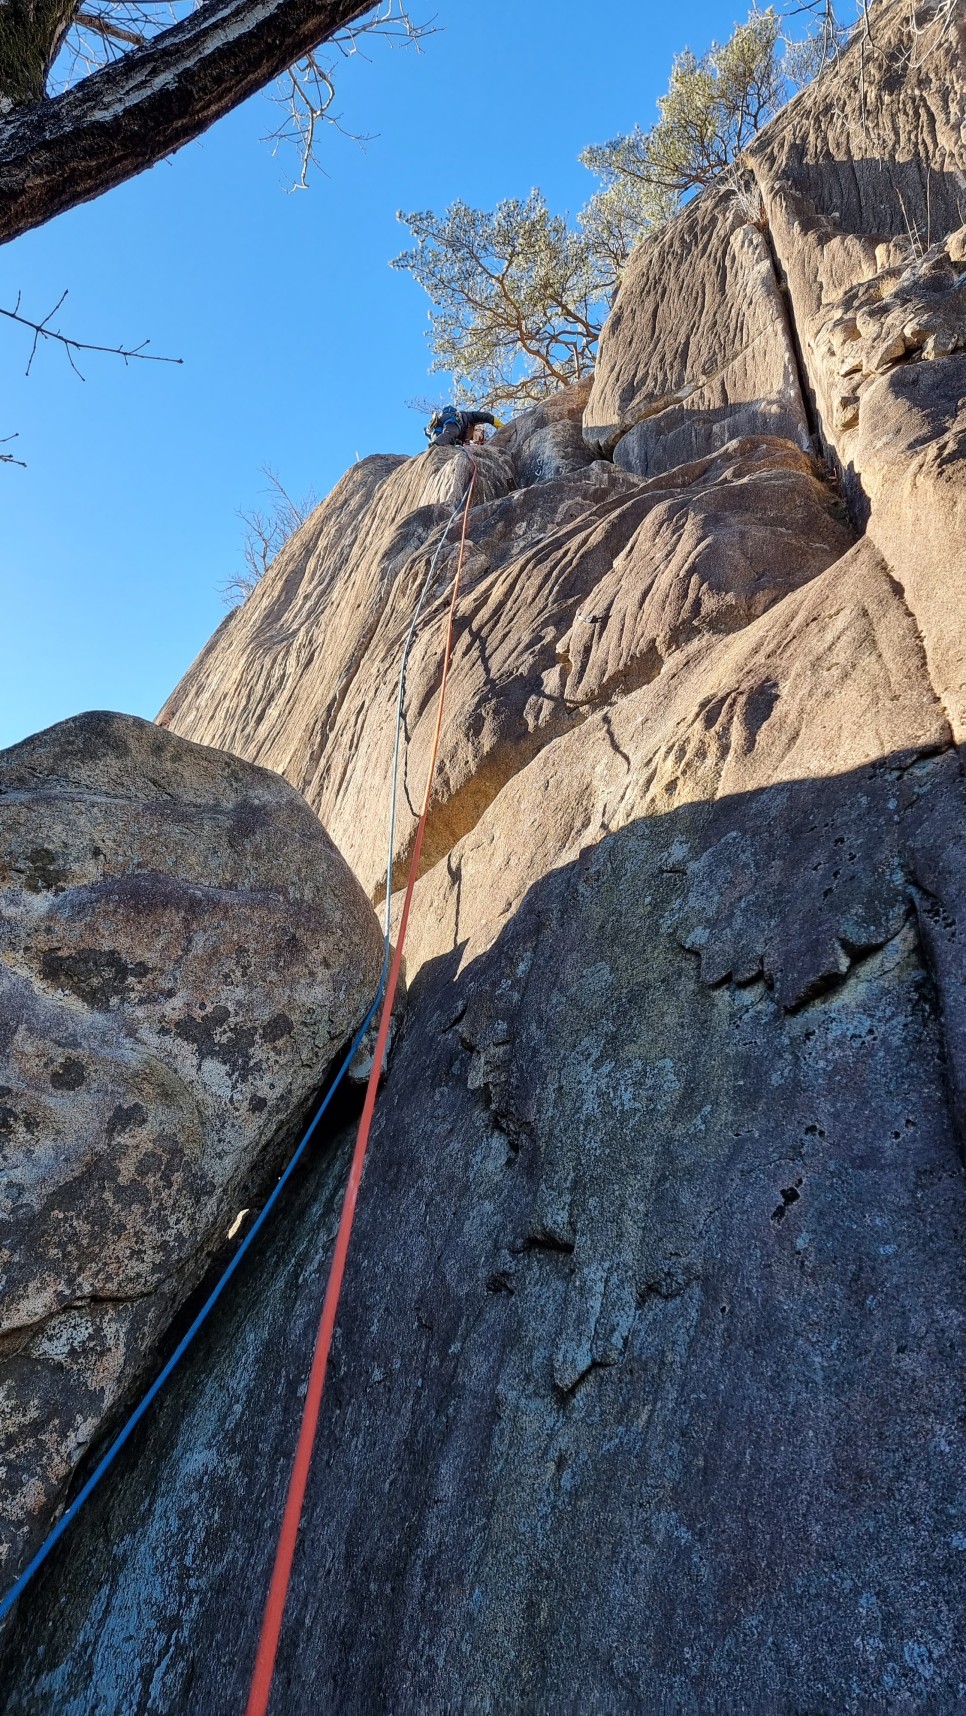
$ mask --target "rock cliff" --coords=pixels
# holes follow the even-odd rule
[[[882,0],[841,60],[764,131],[739,172],[638,250],[604,332],[595,378],[501,430],[481,455],[444,741],[407,952],[410,1000],[380,1099],[282,1645],[273,1711],[791,1713],[953,1710],[966,1684],[966,1435],[962,1357],[966,1335],[966,797],[960,753],[966,716],[966,178],[966,7],[919,11]],[[9,1713],[234,1712],[243,1706],[349,1142],[347,1133],[298,1186],[147,1427],[21,1605],[2,1659]],[[172,733],[281,772],[315,809],[374,901],[398,885],[414,831],[438,689],[440,622],[455,545],[451,526],[408,673],[406,788],[390,875],[382,852],[395,669],[417,591],[466,481],[466,455],[444,451],[355,465],[203,651],[158,718]]]

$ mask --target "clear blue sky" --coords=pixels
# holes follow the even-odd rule
[[[539,184],[555,209],[576,211],[594,185],[576,158],[583,145],[654,120],[673,54],[687,44],[700,52],[747,14],[735,0],[705,0],[680,8],[639,0],[475,0],[414,0],[413,15],[426,19],[436,3],[438,30],[420,55],[373,44],[371,60],[341,67],[338,105],[349,128],[375,134],[364,151],[330,130],[321,142],[327,171],[306,191],[286,193],[295,161],[274,157],[260,139],[274,121],[265,96],[253,100],[173,160],[0,250],[0,306],[22,293],[24,309],[40,317],[69,288],[59,325],[80,337],[112,344],[150,337],[152,350],[184,357],[178,368],[89,356],[79,382],[55,349],[40,352],[26,379],[27,338],[0,322],[0,436],[16,430],[27,470],[0,466],[0,578],[3,645],[0,672],[0,747],[85,708],[108,708],[152,716],[225,613],[218,587],[239,567],[243,532],[236,509],[257,503],[261,465],[273,465],[291,492],[326,492],[358,454],[421,449],[421,421],[406,399],[440,390],[440,378],[427,378],[426,301],[416,284],[386,266],[408,236],[394,219],[397,208],[443,208],[458,196],[483,207]]]

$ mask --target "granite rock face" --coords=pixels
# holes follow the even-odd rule
[[[962,620],[966,588],[966,353],[938,362],[908,363],[881,378],[866,394],[854,453],[855,467],[870,498],[869,536],[880,546],[893,568],[921,630],[933,676],[959,743],[966,739],[966,633]]]
[[[966,1681],[966,1253],[966,805],[961,750],[966,712],[963,245],[952,186],[962,164],[962,4],[911,15],[882,0],[838,64],[761,135],[740,173],[639,249],[604,334],[597,378],[507,425],[490,444],[471,521],[443,748],[407,947],[410,995],[377,1111],[282,1642],[272,1713],[584,1711],[687,1716],[939,1715],[959,1706]],[[331,1154],[303,1179],[146,1431],[20,1607],[2,1659],[10,1716],[238,1711],[247,1688],[350,1140],[335,1136]],[[357,465],[199,658],[163,712],[174,730],[282,769],[319,811],[372,897],[397,884],[410,847],[438,694],[440,624],[456,546],[441,534],[467,479],[465,453]],[[407,676],[405,779],[391,876],[382,855],[395,670],[417,594],[438,549],[436,578]]]
[[[613,450],[619,465],[649,477],[717,450],[734,438],[760,434],[783,437],[809,449],[809,428],[787,315],[767,238],[749,216],[745,197],[730,185],[695,200],[683,215],[636,249],[601,337],[595,381],[584,416],[584,432],[590,444]]]
[[[951,1707],[965,1672],[962,1348],[966,1331],[965,1182],[961,1154],[966,1038],[962,975],[964,797],[960,764],[914,622],[876,549],[864,543],[736,634],[692,640],[658,677],[544,747],[417,888],[409,1011],[378,1112],[281,1655],[273,1711],[494,1709],[931,1711]],[[343,1149],[296,1203],[173,1390],[157,1425],[37,1590],[5,1657],[13,1712],[236,1710],[243,1703],[282,1494],[345,1157]]]
[[[570,388],[562,390],[537,407],[520,415],[495,434],[489,446],[506,451],[512,461],[515,485],[522,488],[549,481],[582,469],[592,461],[595,453],[583,436],[583,414],[592,386],[593,376]]]
[[[271,1180],[336,1052],[347,1042],[371,999],[382,954],[378,925],[357,883],[307,806],[278,778],[128,717],[96,713],[62,723],[0,755],[0,1127],[4,1168],[0,1209],[0,1480],[3,1584],[9,1584],[48,1523],[67,1480],[105,1420],[141,1374],[145,1359],[248,1199]]]
[[[940,358],[963,341],[961,302],[949,297],[951,272],[963,273],[962,230],[966,212],[966,14],[960,4],[910,7],[894,2],[878,6],[868,29],[857,32],[827,86],[822,79],[800,93],[762,134],[748,155],[779,277],[785,286],[820,433],[844,472],[848,472],[864,379],[911,357]],[[921,266],[959,232],[939,267]],[[941,314],[937,296],[947,296]]]
[[[424,851],[424,868],[447,852],[516,772],[553,737],[581,722],[598,703],[655,676],[667,658],[693,634],[735,630],[840,556],[853,540],[842,507],[816,462],[785,440],[761,437],[730,443],[722,451],[645,482],[600,459],[562,471],[545,438],[562,424],[572,432],[575,403],[566,396],[558,415],[541,406],[501,432],[502,446],[490,459],[545,460],[549,476],[474,505],[456,630],[449,709]],[[386,883],[382,836],[394,733],[397,664],[417,597],[446,525],[438,509],[394,510],[412,505],[413,482],[396,469],[379,487],[355,556],[331,594],[326,574],[327,516],[341,502],[339,489],[316,514],[319,546],[294,586],[289,555],[303,554],[309,520],[247,603],[200,657],[159,717],[177,731],[281,767],[310,800],[364,885],[381,897]],[[435,587],[417,630],[408,675],[407,759],[397,825],[394,880],[405,874],[435,720],[439,649],[458,534],[453,526],[440,556]],[[460,493],[467,454],[445,453]],[[328,627],[324,660],[308,639]],[[341,626],[367,613],[361,636]],[[322,698],[338,674],[338,697]],[[290,725],[282,726],[279,705],[290,709]]]
[[[638,247],[602,336],[596,376],[583,421],[589,442],[613,447],[617,462],[646,475],[718,447],[733,435],[764,432],[785,435],[808,448],[815,436],[841,470],[858,516],[862,514],[861,487],[850,480],[861,397],[874,378],[911,359],[935,360],[963,347],[964,222],[966,207],[966,21],[961,4],[910,7],[895,0],[877,5],[868,30],[858,31],[837,65],[796,96],[760,135],[724,186],[695,200],[682,216]]]

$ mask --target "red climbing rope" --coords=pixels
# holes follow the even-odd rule
[[[434,779],[452,649],[454,617],[459,593],[469,515],[477,471],[475,460],[466,496],[456,570],[447,616],[438,710],[423,803],[414,841],[396,945],[382,1008],[370,1075],[343,1204],[330,1269],[269,1591],[264,1611],[246,1716],[266,1716],[296,1543],[300,1525],[344,1271],[386,1045]]]

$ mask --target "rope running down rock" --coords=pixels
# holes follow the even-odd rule
[[[387,889],[385,906],[383,963],[374,998],[323,1100],[269,1197],[175,1350],[122,1427],[83,1486],[0,1604],[0,1625],[100,1483],[186,1353],[273,1210],[363,1042],[385,992],[391,956],[390,925],[391,901],[389,881],[392,870],[398,792],[397,781],[408,658],[422,608],[433,586],[438,563],[452,525],[463,508],[467,513],[476,475],[475,463],[470,483],[450,513],[424,579],[402,654],[398,686],[387,852]],[[373,1061],[373,1067],[381,1066],[382,1050]]]
[[[266,1716],[295,1549],[300,1525],[354,1215],[363,1170],[390,1021],[434,781],[452,650],[454,617],[459,594],[469,515],[477,469],[475,461],[465,500],[459,551],[447,615],[437,716],[423,802],[412,853],[392,966],[382,1005],[379,1030],[331,1263],[297,1444],[264,1615],[245,1716]],[[391,857],[387,881],[387,924],[391,882]]]

